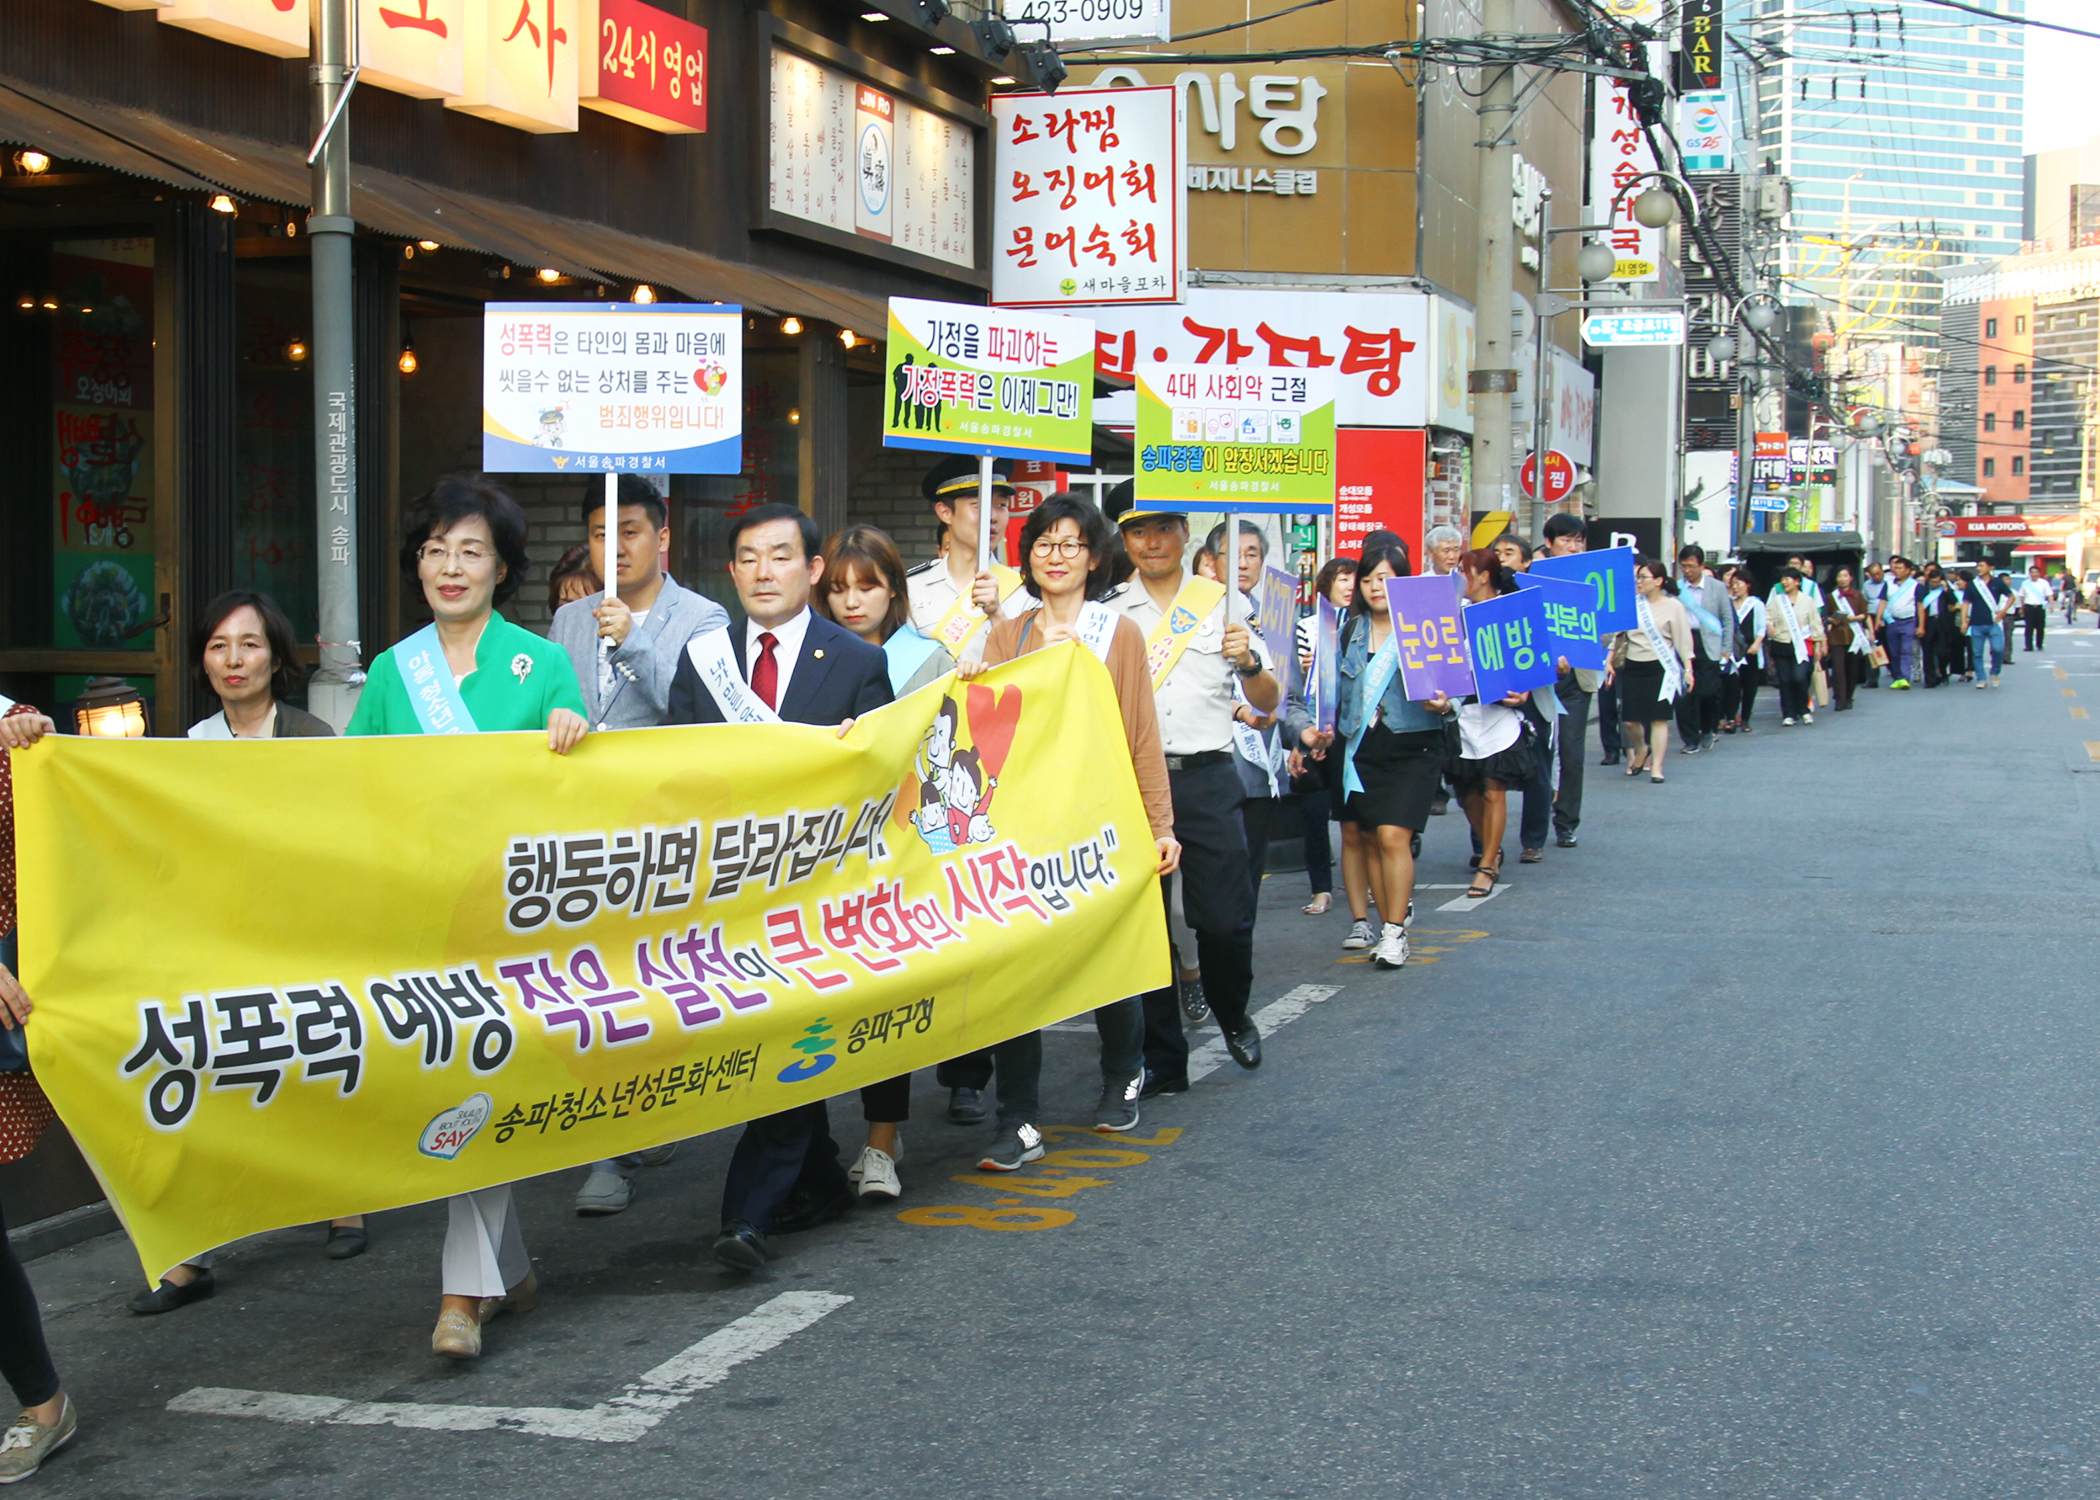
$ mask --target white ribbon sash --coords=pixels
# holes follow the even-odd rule
[[[714,697],[727,722],[747,724],[776,724],[781,722],[776,711],[764,703],[750,688],[741,673],[730,648],[729,627],[723,627],[693,639],[686,649],[703,683]]]
[[[901,694],[907,684],[938,647],[938,643],[907,623],[894,632],[884,644],[888,672],[892,685],[893,694]]]
[[[1664,671],[1663,701],[1674,702],[1683,692],[1683,671],[1677,652],[1657,623],[1646,596],[1636,594],[1637,623]]]
[[[454,734],[479,732],[449,668],[433,621],[397,646],[397,664],[421,730],[424,734]]]
[[[1891,583],[1885,601],[1885,618],[1892,620],[1911,619],[1916,616],[1916,594],[1918,585],[1916,579],[1906,579],[1899,583]]]
[[[1389,631],[1387,640],[1369,663],[1362,682],[1360,705],[1362,717],[1359,727],[1350,738],[1344,758],[1345,796],[1363,792],[1364,788],[1354,764],[1355,755],[1371,724],[1379,712],[1384,694],[1399,671],[1400,666],[1396,631]],[[1369,630],[1368,615],[1364,629]]]
[[[1121,613],[1098,601],[1085,604],[1080,612],[1075,634],[1103,664],[1107,663],[1109,651]]]

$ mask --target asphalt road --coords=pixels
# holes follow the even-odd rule
[[[1022,1184],[973,1182],[978,1133],[947,1126],[928,1074],[913,1101],[902,1204],[789,1240],[764,1275],[732,1279],[706,1257],[727,1139],[692,1142],[613,1220],[569,1217],[576,1173],[521,1188],[542,1306],[491,1325],[487,1357],[463,1369],[429,1356],[441,1213],[428,1207],[379,1216],[366,1258],[327,1263],[313,1229],[252,1240],[222,1260],[216,1300],[150,1321],[125,1312],[137,1267],[114,1237],[33,1264],[61,1369],[84,1414],[80,1437],[22,1492],[52,1496],[663,1497],[1424,1497],[2090,1497],[2100,1485],[2094,1176],[2100,1022],[2087,934],[2098,916],[2099,729],[2070,715],[2100,697],[2100,639],[2058,631],[2044,656],[2020,656],[2001,691],[1863,692],[1858,711],[1784,731],[1768,692],[1762,732],[1671,763],[1665,787],[1592,766],[1581,848],[1509,870],[1509,888],[1473,910],[1437,911],[1456,890],[1425,893],[1410,967],[1391,975],[1340,958],[1346,912],[1306,919],[1301,875],[1270,879],[1258,942],[1257,1002],[1288,996],[1259,1074],[1224,1066],[1119,1141],[1073,1131]],[[1087,1032],[1051,1036],[1045,1095],[1054,1119],[1081,1124],[1091,1101],[1095,1043]],[[1455,814],[1430,827],[1422,879],[1463,881],[1466,828]]]

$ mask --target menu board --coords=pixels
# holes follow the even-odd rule
[[[963,267],[975,267],[974,219],[975,131],[968,124],[879,89],[785,48],[776,47],[771,56],[770,208],[778,214]]]

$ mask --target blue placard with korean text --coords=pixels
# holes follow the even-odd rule
[[[1545,601],[1545,619],[1550,648],[1556,658],[1564,658],[1571,669],[1604,670],[1607,653],[1600,639],[1595,587],[1588,583],[1527,572],[1516,575],[1520,586],[1539,591]]]
[[[1598,632],[1603,635],[1635,629],[1634,550],[1629,546],[1540,559],[1532,563],[1530,573],[1588,582],[1597,590]]]
[[[1477,696],[1481,702],[1493,702],[1511,693],[1553,684],[1557,679],[1556,653],[1548,639],[1545,612],[1545,595],[1539,590],[1521,590],[1489,601],[1463,604],[1464,631],[1470,651]]]

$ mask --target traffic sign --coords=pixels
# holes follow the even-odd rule
[[[1558,450],[1548,450],[1545,456],[1547,501],[1558,502],[1569,494],[1575,483],[1575,467],[1569,456]],[[1538,455],[1534,453],[1527,456],[1520,472],[1520,485],[1527,498],[1538,498]]]
[[[1592,312],[1582,323],[1583,341],[1593,347],[1625,347],[1682,345],[1686,340],[1686,321],[1682,310],[1652,311],[1616,310]]]

